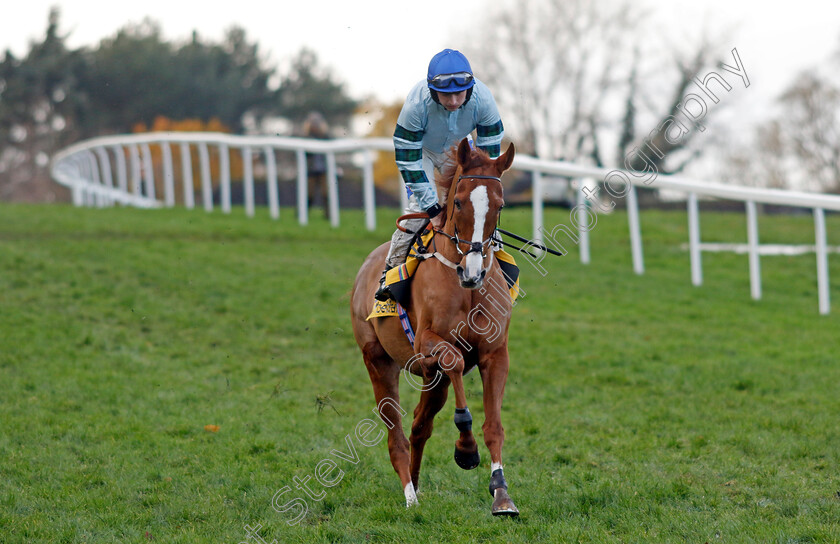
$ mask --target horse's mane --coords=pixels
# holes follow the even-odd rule
[[[456,157],[458,145],[451,148],[447,153],[447,165],[436,177],[436,183],[441,192],[442,201],[446,202],[447,196],[454,180],[455,174],[459,166]],[[463,170],[468,170],[492,163],[493,159],[491,159],[487,153],[480,149],[476,148],[472,148],[469,163],[463,166]]]

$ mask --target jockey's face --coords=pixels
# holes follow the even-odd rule
[[[467,90],[457,92],[449,93],[437,91],[437,92],[440,103],[447,111],[455,111],[463,105],[466,99]]]

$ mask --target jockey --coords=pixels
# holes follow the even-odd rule
[[[443,219],[439,214],[442,210],[435,185],[435,171],[442,171],[455,160],[447,151],[465,137],[471,138],[470,133],[476,131],[476,144],[493,158],[499,157],[504,130],[495,100],[486,85],[474,77],[469,62],[463,54],[456,50],[445,49],[433,57],[429,64],[426,82],[420,81],[411,89],[398,118],[393,138],[397,165],[406,187],[409,198],[407,211],[411,213],[426,212],[435,228],[442,227]],[[408,219],[400,224],[413,233],[405,233],[398,229],[393,234],[385,268],[375,298],[381,301],[391,298],[390,290],[385,284],[385,272],[404,262],[414,232],[424,224],[424,219]]]

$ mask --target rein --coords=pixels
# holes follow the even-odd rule
[[[530,246],[557,256],[565,256],[565,254],[547,247],[534,241],[520,236],[516,234],[497,227],[497,231],[503,234],[525,243]],[[523,248],[505,241],[500,238],[496,238],[500,243],[518,250],[519,251],[527,253],[536,259],[537,257]]]

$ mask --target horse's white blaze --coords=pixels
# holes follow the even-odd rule
[[[489,199],[486,186],[478,186],[470,193],[470,200],[473,206],[474,214],[474,225],[472,238],[471,242],[483,242],[483,233],[487,214],[489,210]],[[469,254],[466,258],[465,276],[468,278],[474,278],[480,275],[483,265],[482,253],[474,252]]]
[[[415,505],[419,505],[417,498],[414,487],[412,482],[409,482],[406,486],[404,490],[406,501],[406,507],[408,508]]]

